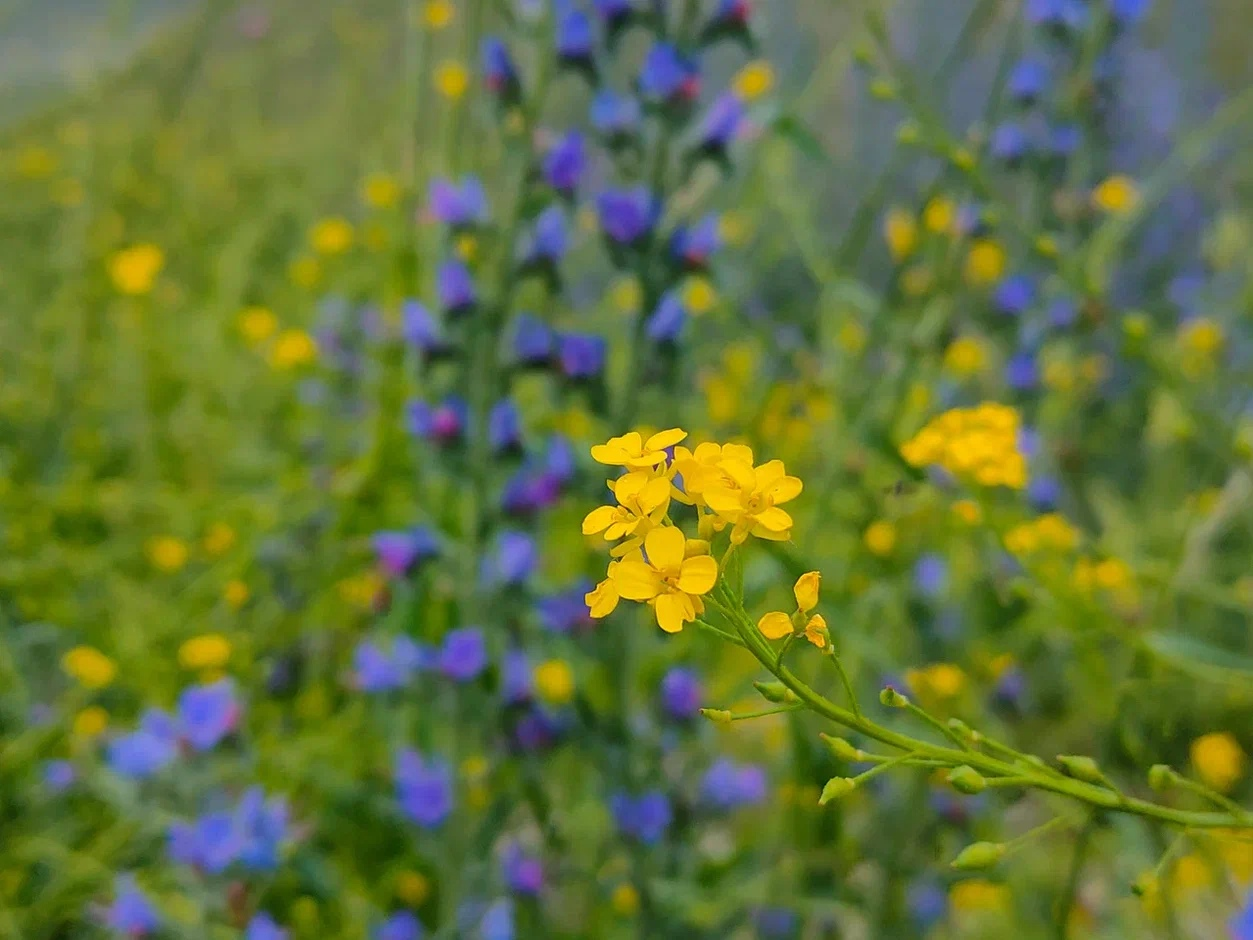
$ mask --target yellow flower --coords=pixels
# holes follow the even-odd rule
[[[947,699],[960,695],[966,685],[966,677],[964,671],[956,665],[945,663],[937,663],[918,669],[907,670],[905,680],[912,692],[920,696],[931,696]]]
[[[443,96],[451,100],[457,100],[464,96],[468,89],[470,77],[467,69],[461,62],[454,60],[445,60],[438,65],[435,71],[435,85],[438,92]]]
[[[619,562],[615,560],[609,563],[606,578],[599,583],[592,591],[585,594],[584,600],[589,608],[589,615],[596,620],[606,617],[615,610],[620,600],[620,596],[614,575]]]
[[[1006,262],[1005,250],[996,241],[985,238],[976,240],[971,246],[966,257],[964,272],[966,280],[973,286],[984,286],[995,283],[1001,279],[1004,273]]]
[[[798,610],[803,613],[808,613],[818,605],[821,579],[821,574],[817,571],[810,571],[800,576],[794,584],[794,595],[797,602]]]
[[[685,623],[693,621],[705,609],[701,596],[712,589],[717,579],[718,570],[716,561],[708,554],[686,557],[688,544],[681,530],[673,527],[653,528],[645,537],[644,545],[646,556],[638,551],[627,556],[612,568],[609,576],[622,598],[651,603],[659,626],[666,632],[673,633],[680,631]]]
[[[674,446],[686,438],[687,432],[677,428],[673,428],[651,435],[646,441],[638,431],[632,431],[591,448],[591,457],[598,462],[612,466],[623,466],[637,469],[657,467],[667,460],[665,449]]]
[[[90,706],[76,713],[72,727],[72,733],[76,738],[89,739],[99,736],[108,727],[109,717],[105,709],[99,706]]]
[[[611,905],[614,912],[618,915],[624,917],[631,917],[638,913],[640,902],[639,894],[632,884],[622,883],[614,888],[611,897]]]
[[[899,262],[913,253],[917,244],[917,225],[915,219],[908,211],[901,208],[893,207],[887,213],[884,220],[884,238],[893,260]]]
[[[233,609],[237,610],[245,604],[250,596],[250,591],[245,582],[235,579],[228,582],[224,589],[223,596],[229,606]]]
[[[70,650],[62,656],[61,665],[64,672],[73,678],[82,686],[89,689],[101,689],[112,683],[116,675],[116,665],[109,657],[93,647],[81,645]]]
[[[229,660],[232,650],[229,640],[221,634],[211,633],[190,638],[181,645],[178,652],[178,661],[183,668],[190,670],[217,670],[223,668]]]
[[[270,352],[270,362],[275,369],[286,370],[308,365],[317,359],[317,346],[313,338],[303,330],[295,329],[288,329],[279,334]]]
[[[721,466],[722,462],[733,460],[751,467],[754,460],[753,450],[745,445],[731,444],[721,445],[711,442],[701,442],[694,451],[682,446],[675,447],[674,469],[683,478],[683,491],[675,490],[674,495],[682,502],[704,506],[704,492],[714,486],[735,487],[735,481]]]
[[[430,881],[419,872],[412,870],[404,870],[397,874],[395,890],[396,895],[402,902],[411,907],[419,907],[430,894]]]
[[[977,374],[986,367],[987,353],[982,341],[974,337],[959,337],[949,344],[944,353],[944,366],[946,370],[962,378],[968,378]]]
[[[325,255],[335,255],[342,254],[350,248],[354,239],[354,230],[350,222],[343,218],[336,216],[321,220],[312,227],[309,237],[310,246],[318,253]]]
[[[1013,408],[993,403],[985,403],[973,408],[960,408],[947,411],[931,421],[899,449],[902,457],[916,468],[939,464],[955,476],[966,478],[984,486],[1004,485],[1016,489],[1024,488],[1027,480],[1026,458],[1018,449],[1019,415]]]
[[[933,282],[933,275],[931,269],[924,264],[915,264],[906,269],[902,275],[901,281],[902,289],[907,296],[915,298],[923,296],[931,289]]]
[[[317,259],[313,257],[302,257],[294,260],[290,265],[288,272],[290,280],[297,286],[306,289],[310,289],[318,285],[321,279],[321,267]]]
[[[807,622],[804,631],[805,638],[812,644],[820,649],[826,649],[830,642],[829,631],[825,618],[818,614],[814,614]]]
[[[1104,180],[1094,188],[1091,197],[1093,206],[1102,211],[1113,214],[1121,214],[1134,209],[1139,200],[1139,194],[1135,183],[1130,177],[1123,175],[1114,175]]]
[[[717,224],[718,235],[720,240],[728,245],[737,246],[743,244],[750,232],[750,224],[748,219],[743,213],[731,210],[724,213],[719,217]]]
[[[884,520],[879,520],[872,523],[863,534],[863,541],[869,551],[876,556],[885,557],[893,551],[897,538],[895,526],[891,522]]]
[[[388,174],[379,172],[369,175],[362,184],[362,196],[365,202],[373,208],[382,209],[394,207],[399,200],[401,193],[400,185],[395,178]]]
[[[109,273],[116,289],[121,293],[134,296],[146,294],[151,290],[157,276],[164,266],[164,253],[158,246],[148,243],[143,243],[115,252],[109,262]]]
[[[778,506],[794,499],[802,492],[803,484],[799,478],[787,475],[783,461],[773,460],[754,468],[749,462],[733,458],[723,460],[717,465],[734,485],[712,485],[702,493],[706,504],[723,522],[732,524],[731,540],[733,544],[741,544],[751,535],[774,541],[785,541],[791,539],[792,517]]]
[[[681,301],[685,309],[694,315],[702,315],[710,311],[717,302],[718,296],[713,286],[707,278],[701,277],[692,277],[687,280],[682,289]]]
[[[1197,774],[1205,785],[1221,793],[1229,792],[1243,775],[1246,761],[1246,756],[1235,737],[1228,732],[1212,732],[1193,740],[1190,750],[1192,764]]]
[[[923,223],[927,230],[936,234],[948,234],[953,231],[957,218],[956,207],[951,199],[941,196],[937,196],[929,200],[923,212]]]
[[[240,331],[248,343],[255,346],[263,342],[272,336],[277,328],[277,318],[268,308],[260,306],[250,306],[241,311],[238,318],[238,322]]]
[[[950,902],[955,911],[966,913],[1002,910],[1008,906],[1010,892],[1006,886],[979,879],[959,882],[950,887]]]
[[[797,603],[797,610],[793,616],[777,611],[764,614],[758,621],[759,631],[769,639],[778,639],[796,632],[804,618],[818,603],[821,574],[813,570],[800,576],[794,586],[794,593]],[[828,627],[822,615],[814,614],[805,623],[801,632],[807,640],[820,649],[825,649],[829,643]]]
[[[439,30],[447,27],[453,21],[455,9],[450,0],[429,0],[425,3],[423,11],[424,19],[427,26],[434,30]]]
[[[768,62],[759,60],[747,64],[736,74],[732,82],[733,91],[737,96],[746,101],[752,101],[769,92],[774,83],[774,71]]]
[[[159,570],[169,573],[178,571],[186,564],[189,554],[188,548],[185,542],[173,536],[159,536],[148,540],[146,548],[148,557],[151,564]]]
[[[978,504],[971,500],[959,500],[953,504],[952,509],[955,515],[964,523],[968,525],[974,525],[980,523],[982,516],[982,511]]]
[[[48,149],[42,146],[32,145],[24,148],[18,156],[16,166],[17,171],[20,176],[29,179],[40,179],[50,177],[55,171],[58,164],[57,157]]]
[[[222,522],[215,522],[209,529],[204,538],[204,546],[207,553],[212,556],[219,556],[229,551],[236,541],[236,533],[232,527]]]
[[[1189,321],[1180,328],[1179,337],[1180,344],[1186,351],[1209,357],[1216,355],[1224,347],[1225,335],[1222,325],[1209,318],[1201,317]]]
[[[478,253],[478,241],[474,236],[467,233],[458,236],[454,243],[454,253],[463,261],[470,263],[475,259]]]
[[[621,313],[637,313],[642,305],[642,290],[639,280],[634,277],[623,277],[614,282],[610,290],[610,300],[614,307]]]
[[[582,533],[588,536],[602,531],[607,542],[630,536],[643,536],[666,516],[671,496],[671,482],[666,476],[651,477],[647,471],[635,471],[623,475],[610,484],[618,506],[602,506],[591,511],[583,520]]]
[[[541,663],[535,668],[533,677],[537,694],[541,700],[551,705],[560,705],[568,703],[573,697],[575,685],[573,672],[567,661],[554,659]]]

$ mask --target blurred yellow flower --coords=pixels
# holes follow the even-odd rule
[[[1062,515],[1055,513],[1050,513],[1041,516],[1034,520],[1015,526],[1006,533],[1004,540],[1006,549],[1016,556],[1023,556],[1038,552],[1068,552],[1078,546],[1079,533]]]
[[[907,268],[901,276],[901,284],[903,292],[909,297],[916,298],[923,296],[931,289],[934,280],[931,268],[924,264],[914,264]]]
[[[747,64],[736,74],[732,81],[732,88],[735,94],[745,101],[752,101],[768,93],[773,86],[775,78],[774,71],[768,62],[759,60]]]
[[[45,147],[36,145],[26,146],[19,154],[16,163],[16,169],[19,176],[29,179],[44,179],[49,177],[57,170],[58,160],[54,153]]]
[[[434,30],[443,29],[450,25],[454,17],[455,7],[449,0],[429,0],[424,5],[423,11],[424,21],[427,26]]]
[[[323,219],[316,223],[310,231],[309,240],[311,246],[317,253],[325,255],[337,255],[345,252],[352,246],[355,234],[352,224],[342,217],[336,216]]]
[[[308,365],[316,360],[318,352],[316,342],[307,332],[299,329],[286,329],[278,335],[270,352],[270,362],[275,369],[288,370]]]
[[[1243,775],[1247,756],[1233,735],[1226,732],[1212,732],[1193,740],[1190,750],[1192,764],[1200,780],[1211,788],[1221,793],[1229,792]]]
[[[468,90],[470,78],[469,72],[461,62],[454,60],[445,60],[438,65],[435,71],[435,87],[441,95],[451,100],[459,100]]]
[[[573,697],[575,686],[573,671],[566,661],[553,658],[536,666],[533,677],[537,695],[544,702],[551,705],[562,705],[568,703]]]
[[[73,678],[82,686],[89,689],[98,689],[106,687],[113,682],[116,675],[116,665],[109,657],[93,647],[81,645],[66,652],[61,659],[61,665],[64,672]]]
[[[99,736],[108,727],[109,719],[107,711],[99,706],[90,706],[78,712],[73,720],[72,733],[76,738],[89,739]]]
[[[187,562],[189,555],[189,551],[185,542],[173,536],[159,536],[150,538],[146,544],[146,553],[151,564],[160,571],[171,573],[180,570]]]
[[[356,607],[367,610],[372,607],[377,596],[384,586],[383,578],[378,572],[371,570],[340,580],[337,584],[337,589],[340,597],[344,602]]]
[[[232,646],[226,637],[217,633],[209,633],[190,638],[181,645],[178,651],[178,661],[183,668],[190,670],[218,670],[223,668],[231,658]]]
[[[454,243],[454,251],[461,260],[468,263],[473,261],[476,257],[478,253],[478,241],[473,235],[467,234],[462,234],[457,237]]]
[[[637,313],[640,309],[643,297],[642,288],[638,279],[633,276],[625,276],[616,280],[610,288],[609,296],[612,304],[619,312],[627,314]]]
[[[842,324],[837,334],[836,340],[841,349],[852,355],[858,354],[864,350],[868,337],[867,331],[858,320],[849,319]]]
[[[109,261],[109,273],[115,287],[121,293],[134,296],[143,295],[150,291],[157,276],[164,266],[164,253],[158,246],[148,243],[143,243],[119,251],[113,254]]]
[[[1179,857],[1174,863],[1170,872],[1172,884],[1175,889],[1184,892],[1194,892],[1207,886],[1212,880],[1210,865],[1196,853],[1189,853]]]
[[[936,196],[929,200],[924,209],[923,216],[924,227],[929,231],[936,234],[949,234],[954,230],[957,218],[956,207],[952,200],[943,196]]]
[[[415,870],[403,870],[397,874],[395,889],[396,896],[405,904],[411,907],[419,907],[430,895],[430,882],[425,876]]]
[[[611,905],[615,914],[624,917],[631,917],[638,913],[640,905],[639,892],[630,883],[621,883],[614,888],[611,897]]]
[[[968,525],[974,525],[980,523],[982,516],[982,511],[978,504],[971,500],[959,500],[953,504],[952,509],[955,515],[964,523]]]
[[[362,187],[362,195],[365,202],[373,208],[384,209],[394,207],[400,199],[401,187],[395,178],[388,174],[379,172],[369,175],[364,181]]]
[[[1006,886],[980,879],[957,882],[949,889],[950,902],[955,910],[962,913],[986,912],[1004,910],[1009,904],[1009,890]]]
[[[717,424],[727,424],[732,422],[738,414],[740,396],[737,386],[723,376],[711,375],[703,378],[701,384],[706,400],[706,408],[709,418]]]
[[[863,541],[869,551],[876,556],[885,557],[891,553],[896,545],[897,537],[896,528],[891,522],[884,520],[879,520],[872,523],[863,534]]]
[[[945,350],[943,363],[946,370],[961,378],[970,378],[982,372],[986,367],[988,358],[986,348],[982,340],[976,337],[967,336],[954,339]]]
[[[1018,449],[1018,435],[1022,419],[1012,407],[986,402],[976,407],[951,409],[931,421],[912,438],[901,446],[900,453],[911,465],[920,468],[933,465],[941,466],[956,476],[970,479],[983,486],[1005,486],[1016,489],[1025,487],[1027,480],[1026,458]]]
[[[884,237],[892,258],[898,262],[912,254],[917,244],[917,225],[913,215],[903,208],[895,207],[888,210],[884,220]]]
[[[1102,211],[1113,214],[1120,214],[1133,210],[1139,201],[1139,193],[1135,183],[1130,177],[1123,175],[1114,175],[1104,180],[1095,187],[1091,196],[1093,206]]]
[[[316,286],[321,280],[321,266],[317,259],[309,256],[305,256],[292,261],[288,269],[288,275],[293,284],[304,289],[310,289]]]
[[[233,528],[225,523],[215,522],[209,528],[204,537],[204,546],[207,553],[212,556],[219,556],[230,550],[234,546],[237,537]]]
[[[277,319],[271,310],[262,306],[251,306],[243,309],[238,316],[238,323],[240,331],[247,342],[255,346],[263,342],[272,336],[277,328]]]
[[[912,692],[919,697],[933,697],[945,699],[953,698],[961,694],[966,685],[966,674],[960,667],[949,663],[936,663],[921,668],[907,670],[905,677],[906,683]]]
[[[703,277],[691,277],[686,280],[682,289],[681,301],[686,310],[692,314],[698,316],[709,312],[717,302],[718,298],[716,290],[708,279]]]
[[[985,238],[976,240],[971,246],[965,259],[964,275],[968,283],[974,286],[985,286],[995,283],[1001,279],[1004,273],[1006,262],[1006,255],[1002,246],[992,239]]]
[[[224,598],[229,606],[233,609],[237,610],[245,604],[250,596],[250,591],[245,582],[235,579],[228,582],[224,589],[223,594]]]
[[[717,226],[718,238],[727,245],[738,246],[745,242],[750,232],[750,225],[748,217],[741,211],[730,210],[719,215]]]

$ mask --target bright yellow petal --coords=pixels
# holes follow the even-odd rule
[[[697,446],[692,455],[699,463],[711,463],[721,458],[725,450],[722,446],[711,442],[704,442]]]
[[[787,512],[777,507],[770,507],[755,515],[756,527],[775,532],[785,531],[793,526],[793,520]]]
[[[614,582],[620,596],[631,600],[642,601],[652,599],[661,591],[662,583],[659,575],[647,564],[642,561],[624,559],[616,565],[610,576]]]
[[[768,490],[772,485],[783,478],[786,474],[786,470],[782,461],[777,459],[768,461],[755,469],[755,487],[763,492]]]
[[[619,593],[612,580],[606,579],[598,584],[594,590],[586,594],[584,600],[589,607],[591,616],[598,619],[608,616],[616,607],[619,601]]]
[[[648,474],[641,472],[628,472],[614,481],[611,487],[619,504],[626,505],[641,493],[650,481]]]
[[[638,557],[639,551],[643,545],[643,538],[638,536],[634,536],[613,547],[610,551],[611,557],[617,558],[621,558],[634,552]],[[637,559],[643,564],[642,556]]]
[[[742,504],[739,492],[725,487],[712,487],[704,493],[705,502],[711,509],[720,514],[734,517],[742,511]]]
[[[690,557],[683,561],[681,567],[677,585],[680,590],[688,594],[700,595],[706,593],[713,588],[718,576],[718,568],[717,563],[710,555],[701,555]]]
[[[798,607],[802,612],[808,612],[818,605],[821,574],[815,570],[804,574],[796,581],[794,588],[794,595],[797,601]]]
[[[805,629],[805,636],[807,640],[820,649],[825,649],[829,642],[829,632],[825,619],[820,615],[814,615],[807,623]]]
[[[649,451],[666,449],[684,440],[687,436],[687,432],[678,428],[671,428],[652,435],[644,444],[644,448]]]
[[[695,612],[690,600],[684,594],[667,593],[658,597],[655,604],[655,612],[658,623],[662,630],[668,633],[678,633],[683,627],[684,623],[695,619]]]
[[[688,538],[685,544],[685,558],[690,558],[701,555],[706,555],[710,554],[711,547],[709,541],[704,539],[694,539]]]
[[[794,630],[791,621],[788,615],[782,612],[775,611],[763,615],[758,622],[758,630],[769,639],[779,639],[791,634]]]
[[[751,529],[751,535],[764,540],[775,541],[790,541],[792,537],[790,528],[779,531],[770,530],[760,526],[756,526]],[[746,540],[748,532],[741,534],[741,530],[738,526],[732,534],[732,541],[737,544],[741,544]]]
[[[745,463],[751,466],[754,460],[754,455],[752,449],[746,445],[736,444],[726,444],[721,449],[721,453],[722,459],[729,460],[733,460]]]
[[[719,461],[718,467],[730,477],[740,489],[746,491],[753,491],[756,480],[756,476],[750,463],[733,459]]]
[[[615,507],[600,506],[586,515],[582,523],[582,534],[588,535],[604,531],[613,523],[619,511]]]
[[[639,495],[639,503],[645,514],[650,514],[655,510],[669,503],[671,485],[669,480],[664,477],[656,477],[646,482]]]
[[[797,497],[803,489],[803,483],[798,477],[784,476],[773,483],[763,492],[776,504],[787,502]]]
[[[650,565],[659,570],[678,570],[683,561],[686,539],[680,529],[672,526],[653,528],[645,537],[645,551]]]
[[[623,537],[632,533],[638,526],[638,519],[629,522],[620,520],[616,521],[607,528],[604,533],[604,539],[607,541],[615,541]]]

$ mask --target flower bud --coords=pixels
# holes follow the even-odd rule
[[[976,842],[964,848],[951,863],[951,867],[958,870],[976,870],[988,868],[998,863],[1004,856],[1006,852],[1006,846],[1000,843],[982,842]]]
[[[819,799],[819,805],[825,805],[830,801],[842,798],[856,789],[857,784],[854,779],[846,777],[832,777],[825,785]]]
[[[971,742],[976,742],[980,739],[980,735],[974,731],[964,722],[956,718],[951,718],[947,724],[949,729],[964,740]]]
[[[797,701],[797,696],[781,682],[777,681],[766,682],[756,681],[752,684],[765,700],[778,704],[791,703]]]
[[[1060,755],[1056,758],[1068,775],[1085,782],[1102,785],[1108,785],[1108,782],[1095,760],[1086,756]]]
[[[961,765],[951,770],[947,777],[948,782],[955,790],[968,795],[972,795],[982,792],[987,786],[986,779],[977,771],[967,765]]]
[[[838,759],[849,761],[863,761],[867,758],[865,752],[855,747],[844,739],[828,735],[824,733],[819,735]]]
[[[895,708],[904,708],[908,706],[909,700],[895,689],[890,687],[885,687],[880,694],[880,703],[888,707]]]
[[[1148,773],[1148,781],[1151,788],[1156,792],[1162,792],[1173,786],[1177,778],[1176,772],[1168,766],[1163,764],[1156,764],[1151,767]]]
[[[732,713],[727,710],[708,708],[700,708],[701,715],[713,722],[719,724],[728,724],[732,722]]]

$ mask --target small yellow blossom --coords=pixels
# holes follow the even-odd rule
[[[230,642],[225,636],[215,633],[209,633],[190,638],[181,645],[178,652],[178,661],[183,668],[190,670],[218,670],[223,668],[229,660],[232,649]]]
[[[448,0],[429,0],[424,4],[423,13],[425,24],[433,30],[441,30],[450,25],[454,17],[455,9],[454,4]]]
[[[653,528],[644,539],[644,553],[635,550],[613,566],[609,576],[621,598],[651,603],[659,626],[668,633],[680,632],[684,624],[692,621],[704,611],[702,596],[712,589],[717,579],[718,567],[714,559],[707,554],[687,556],[687,540],[679,529],[672,527]]]
[[[800,575],[794,586],[794,595],[797,602],[797,611],[791,616],[778,610],[762,616],[757,623],[759,631],[769,639],[778,639],[799,631],[810,643],[823,650],[829,645],[829,631],[825,620],[819,613],[805,618],[818,604],[821,575],[816,570]]]
[[[362,185],[362,196],[367,205],[377,209],[385,209],[394,207],[399,201],[401,193],[401,186],[394,177],[386,173],[379,172],[368,175]]]
[[[611,303],[619,312],[629,314],[638,312],[642,305],[642,290],[639,280],[634,277],[623,277],[615,281],[610,290],[609,295]]]
[[[602,506],[591,511],[583,520],[582,531],[585,536],[603,532],[606,542],[630,536],[643,537],[666,516],[671,496],[671,481],[665,476],[653,477],[646,471],[636,471],[622,475],[610,484],[618,506]]]
[[[679,443],[686,438],[687,432],[677,428],[672,428],[652,435],[645,441],[639,431],[632,431],[591,448],[591,457],[598,462],[611,466],[622,466],[639,469],[656,467],[664,463],[667,458],[665,450]]]
[[[102,707],[93,705],[79,711],[75,716],[72,727],[72,733],[76,738],[85,739],[91,739],[101,735],[108,726],[109,718],[107,711]]]
[[[470,76],[468,70],[461,62],[454,60],[445,60],[438,65],[435,71],[435,87],[442,96],[451,100],[458,100],[464,96],[469,86]]]
[[[986,286],[998,282],[1003,276],[1006,264],[1006,254],[1002,246],[992,239],[982,238],[973,242],[966,256],[964,274],[967,282],[973,286]]]
[[[304,289],[310,289],[317,286],[320,282],[322,277],[321,265],[316,258],[309,256],[294,259],[289,266],[288,275],[293,284]]]
[[[474,261],[478,254],[479,248],[479,244],[477,238],[473,235],[466,233],[460,235],[455,239],[454,246],[454,252],[458,258],[468,264]]]
[[[718,468],[727,480],[705,488],[702,493],[705,503],[722,522],[732,525],[731,540],[733,544],[742,544],[750,535],[773,541],[788,541],[791,537],[792,517],[779,507],[800,495],[803,485],[799,478],[787,475],[783,461],[772,460],[754,468],[748,461],[733,457],[719,461]]]
[[[951,699],[961,694],[966,684],[966,676],[964,671],[956,665],[947,663],[935,663],[919,669],[908,670],[905,677],[906,683],[914,694],[920,697],[932,697],[944,699]]]
[[[747,64],[736,74],[732,82],[733,91],[737,96],[746,101],[753,101],[768,93],[773,86],[775,78],[771,65],[765,61],[759,60]]]
[[[270,363],[275,369],[287,370],[309,365],[317,359],[317,344],[307,332],[297,329],[287,329],[278,335],[270,352]]]
[[[1226,732],[1212,732],[1193,740],[1190,750],[1191,761],[1197,774],[1205,785],[1221,793],[1229,792],[1244,774],[1246,755],[1234,736]]]
[[[340,598],[346,603],[359,608],[368,610],[372,607],[384,585],[383,577],[379,572],[371,570],[357,575],[345,578],[337,583],[337,588]]]
[[[710,281],[703,277],[692,277],[687,280],[682,288],[681,301],[685,309],[692,314],[698,316],[709,312],[717,302],[719,296]]]
[[[158,246],[148,243],[143,243],[121,250],[113,254],[109,261],[109,273],[115,287],[120,293],[137,296],[149,293],[157,277],[164,265],[164,253]]]
[[[797,602],[798,610],[803,613],[808,613],[818,605],[821,580],[821,574],[817,571],[810,571],[800,576],[794,586],[794,595]]]
[[[419,907],[430,895],[430,882],[425,876],[415,870],[403,870],[396,875],[395,892],[398,899],[403,903],[411,907]]]
[[[635,887],[628,883],[621,883],[615,887],[611,895],[611,906],[615,914],[624,917],[633,917],[638,913],[640,905],[639,893]]]
[[[309,236],[310,246],[318,253],[324,255],[338,255],[347,251],[352,245],[355,233],[352,224],[344,218],[336,216],[321,220],[312,227]]]
[[[1019,415],[1013,408],[993,403],[984,403],[976,407],[952,409],[935,418],[901,447],[900,451],[905,460],[915,467],[940,465],[956,476],[970,479],[983,486],[1006,486],[1016,489],[1022,489],[1027,483],[1026,458],[1018,449]]]
[[[233,579],[226,584],[223,593],[224,599],[231,608],[237,610],[245,604],[250,596],[250,591],[246,583],[237,579]]]
[[[248,343],[254,346],[258,345],[271,337],[277,329],[277,319],[270,309],[260,306],[250,306],[241,311],[238,318],[240,332]]]
[[[837,342],[841,349],[852,355],[860,354],[864,349],[868,338],[867,330],[857,320],[849,319],[842,324],[837,334]]]
[[[1029,522],[1015,526],[1006,533],[1004,541],[1007,550],[1017,556],[1024,556],[1042,552],[1068,552],[1076,548],[1079,540],[1079,533],[1062,515],[1055,513],[1049,513]]]
[[[553,659],[543,662],[535,668],[533,676],[536,692],[540,699],[550,705],[562,705],[568,703],[573,697],[575,688],[574,675],[570,665],[564,660]]]
[[[719,216],[717,224],[718,237],[723,243],[733,246],[738,246],[743,244],[749,236],[751,229],[749,220],[744,213],[736,211],[726,211]]]
[[[984,343],[976,337],[959,337],[950,343],[944,352],[944,366],[946,370],[961,378],[969,378],[978,374],[987,367],[987,352]]]
[[[955,515],[964,523],[968,525],[976,525],[982,520],[982,511],[979,505],[971,500],[965,499],[959,500],[953,504],[952,509]]]
[[[1006,909],[1009,903],[1009,890],[1006,886],[979,879],[958,882],[949,889],[950,902],[955,911],[962,913],[972,913],[998,911]]]
[[[185,542],[173,536],[158,536],[147,541],[146,552],[151,565],[164,572],[171,573],[178,571],[186,564],[189,556],[189,551]]]
[[[1183,892],[1194,892],[1209,885],[1212,880],[1211,868],[1207,861],[1195,853],[1189,853],[1179,857],[1174,863],[1170,873],[1172,885],[1176,890]]]
[[[913,216],[905,209],[894,207],[887,212],[884,221],[884,238],[893,260],[899,262],[912,254],[916,247],[918,238],[917,225]]]
[[[935,234],[951,234],[955,229],[957,218],[956,206],[951,199],[943,196],[936,196],[929,200],[923,212],[923,224],[926,229]]]
[[[876,556],[885,557],[891,554],[896,544],[897,538],[896,528],[891,522],[884,520],[879,520],[872,523],[863,534],[863,541],[869,551]]]
[[[204,537],[204,546],[207,553],[212,556],[219,556],[227,552],[234,546],[237,537],[234,529],[226,523],[217,522],[210,526]]]
[[[706,375],[701,378],[701,386],[705,395],[707,412],[710,420],[717,424],[729,424],[736,418],[739,412],[740,391],[735,383],[723,375]]]
[[[116,676],[116,665],[109,657],[93,647],[80,645],[64,654],[61,660],[62,670],[84,687],[90,689],[101,689],[111,684]]]
[[[1105,179],[1095,187],[1091,195],[1092,205],[1105,213],[1120,214],[1133,210],[1139,201],[1139,193],[1135,183],[1130,177],[1123,175],[1115,175]]]

